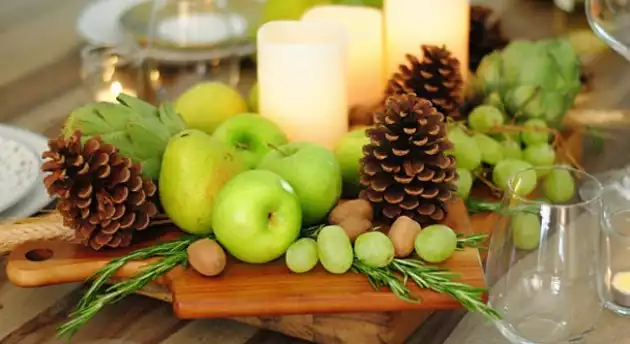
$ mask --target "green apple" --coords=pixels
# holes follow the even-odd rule
[[[283,0],[267,0],[263,10],[262,19],[262,23],[278,20],[299,20],[306,11],[315,6],[320,5],[326,5],[331,3],[331,0],[289,0],[291,1]]]
[[[299,198],[301,203],[303,224],[308,226],[320,223],[325,219],[328,213],[337,203],[341,195],[342,181],[339,163],[332,152],[324,147],[314,143],[306,142],[298,142],[281,146],[267,154],[259,164],[258,169],[273,171],[281,176],[292,186]]]
[[[247,103],[238,91],[225,84],[218,82],[208,82],[198,84],[187,90],[177,98],[174,104],[175,109],[182,117],[186,123],[188,128],[201,130],[211,135],[216,128],[226,119],[237,114],[247,112],[248,108]]]
[[[281,177],[273,172],[260,170],[252,170],[241,173],[228,182],[219,193],[214,206],[213,228],[216,238],[229,253],[243,262],[256,264],[269,262],[282,256],[299,235],[302,221],[300,203],[296,194],[290,185]]]
[[[258,100],[259,94],[258,88],[259,90],[258,83],[255,83],[253,87],[250,90],[248,97],[248,104],[251,111],[255,112],[259,112],[259,104]]]
[[[336,157],[340,164],[343,182],[343,193],[344,197],[356,197],[360,190],[360,160],[363,156],[363,147],[371,142],[365,131],[369,126],[363,126],[349,132],[344,135],[338,143],[334,151]]]
[[[161,203],[167,215],[182,230],[189,233],[202,235],[212,232],[213,205],[220,190],[227,181],[245,169],[245,165],[241,158],[235,150],[201,131],[193,129],[189,129],[181,132],[169,140],[163,156],[159,181],[159,195]]]
[[[213,137],[222,142],[235,148],[243,158],[249,170],[256,167],[260,161],[271,149],[270,147],[279,146],[288,143],[288,139],[285,133],[272,121],[257,114],[251,113],[246,113],[231,117],[222,123],[214,132]]]

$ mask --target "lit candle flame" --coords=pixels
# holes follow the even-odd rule
[[[116,81],[111,84],[110,91],[114,97],[116,97],[121,93],[123,89],[121,83],[117,81]]]

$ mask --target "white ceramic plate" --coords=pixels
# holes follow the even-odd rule
[[[80,13],[76,24],[76,28],[80,36],[91,44],[98,46],[117,46],[122,43],[123,35],[120,28],[119,21],[124,12],[138,4],[149,0],[94,0],[87,5]]]
[[[40,160],[30,148],[22,143],[0,135],[0,212],[1,212],[14,205],[26,195],[34,186],[37,178],[39,174]]]
[[[44,173],[38,172],[33,188],[18,202],[9,208],[0,213],[0,218],[22,218],[31,216],[39,212],[54,200],[48,195],[43,183]],[[0,136],[21,143],[26,146],[32,151],[34,155],[41,155],[47,148],[47,140],[44,136],[15,127],[0,124]],[[39,171],[39,166],[43,160],[39,157],[37,170]]]

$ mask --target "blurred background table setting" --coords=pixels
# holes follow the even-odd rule
[[[114,102],[121,92],[157,104],[166,100],[174,102],[176,110],[194,111],[209,99],[218,99],[203,108],[219,117],[235,112],[255,112],[258,108],[257,69],[258,53],[272,54],[271,49],[257,52],[257,33],[262,24],[275,20],[298,20],[312,7],[331,2],[323,0],[6,0],[0,7],[0,188],[0,225],[52,210],[53,200],[47,193],[40,165],[48,140],[57,136],[69,114],[88,102]],[[623,227],[630,204],[630,75],[630,53],[623,35],[626,5],[624,1],[568,0],[472,0],[470,4],[479,6],[470,25],[469,45],[461,51],[471,61],[463,68],[469,78],[485,55],[506,45],[508,40],[566,37],[579,54],[582,67],[582,91],[578,97],[576,109],[568,115],[568,121],[586,129],[580,145],[580,164],[604,185],[606,201],[618,204],[617,222],[610,225]],[[103,311],[75,338],[77,343],[95,343],[101,340],[115,340],[121,343],[212,343],[243,344],[329,342],[327,338],[314,338],[312,333],[301,334],[307,341],[227,319],[189,321],[177,319],[171,314],[171,305],[156,300],[134,295]],[[54,336],[56,326],[63,322],[80,296],[79,285],[72,284],[33,289],[16,288],[8,282],[4,269],[0,269],[0,343],[61,343]],[[411,344],[508,344],[496,328],[477,315],[458,310],[436,312],[405,341]],[[586,343],[630,343],[627,319],[606,311]],[[349,123],[327,122],[328,128],[351,128],[363,124],[374,100],[379,101],[382,93],[370,94],[368,81],[350,86],[356,91],[351,101],[362,106],[353,107]],[[374,38],[348,53],[358,66],[374,64],[374,42],[380,42],[380,30],[372,31],[366,26],[359,34]],[[295,50],[285,54],[287,63],[302,67],[313,61],[306,50]],[[339,4],[365,7],[380,12],[384,2],[377,0],[337,0]],[[296,84],[296,100],[300,91],[309,90],[301,75],[282,75]],[[272,319],[262,318],[253,322],[266,328],[283,328]],[[202,126],[216,125],[193,115],[186,120]],[[595,192],[592,184],[579,189],[586,199]],[[428,21],[432,13],[415,13],[419,22]],[[321,104],[306,104],[305,115]],[[313,20],[328,14],[312,11]],[[623,244],[613,249],[625,251],[627,245]],[[12,234],[0,233],[0,241]],[[271,100],[280,102],[284,99],[280,95]],[[332,96],[325,105],[335,104]],[[445,4],[443,13],[452,13]]]

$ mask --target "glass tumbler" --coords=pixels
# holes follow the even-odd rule
[[[586,0],[585,10],[588,21],[595,34],[615,51],[626,59],[630,61],[630,1],[626,0]]]
[[[148,12],[146,37],[134,37],[137,52],[144,78],[143,85],[146,91],[145,97],[150,101],[155,102],[174,99],[191,87],[202,82],[217,81],[234,87],[239,83],[241,58],[254,52],[254,47],[247,34],[248,24],[241,14],[231,11],[226,0],[155,0],[150,3],[151,7]]]
[[[619,315],[630,316],[630,208],[623,209],[613,209],[604,219],[604,233],[601,242],[599,288],[600,297],[605,307]]]
[[[597,291],[597,263],[599,239],[601,235],[601,220],[603,209],[601,184],[591,175],[566,166],[552,166],[521,170],[508,180],[508,190],[504,194],[499,220],[491,235],[486,266],[486,277],[489,290],[489,305],[496,309],[503,318],[495,323],[501,333],[512,343],[527,344],[539,344],[578,343],[593,329],[602,311]],[[587,182],[599,186],[598,191],[588,198],[581,198],[577,191],[581,184]]]
[[[132,96],[137,96],[140,77],[136,66],[133,61],[120,51],[114,48],[95,46],[86,46],[81,51],[81,76],[84,84],[92,99],[96,101],[116,102],[116,97],[121,93],[125,93]]]

